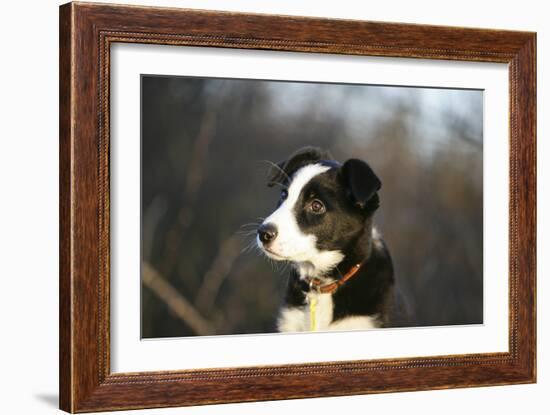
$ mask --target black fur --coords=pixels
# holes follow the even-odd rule
[[[281,184],[287,186],[289,185],[289,178],[298,170],[308,164],[316,163],[325,160],[331,160],[332,158],[331,154],[327,151],[322,150],[316,147],[303,147],[295,152],[286,160],[280,162],[268,172],[268,186],[271,187],[277,184]]]
[[[317,240],[317,248],[322,251],[329,250],[339,250],[344,254],[344,258],[326,277],[337,280],[357,263],[362,263],[360,270],[333,294],[333,322],[351,316],[376,316],[383,326],[403,324],[403,320],[398,314],[395,299],[396,295],[394,273],[391,257],[385,243],[381,240],[374,241],[372,236],[373,216],[380,204],[378,193],[381,187],[381,181],[366,162],[356,159],[350,159],[342,165],[332,160],[328,153],[314,147],[308,147],[298,151],[271,171],[268,183],[271,187],[275,182],[288,187],[293,174],[305,165],[319,163],[332,167],[327,171],[314,177],[303,189],[294,207],[294,214],[302,233],[315,235]],[[298,307],[306,305],[306,293],[309,288],[307,283],[293,269],[289,279],[285,300],[285,307]],[[308,208],[313,200],[321,200],[327,210],[322,214],[314,214]]]
[[[344,180],[344,185],[348,192],[349,198],[363,208],[371,199],[381,187],[381,182],[369,165],[361,160],[351,159],[344,163],[342,170],[342,176]]]

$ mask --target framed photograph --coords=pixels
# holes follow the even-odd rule
[[[60,7],[60,407],[68,413],[527,383],[536,382],[536,161],[536,34],[525,32],[98,4],[70,3]]]

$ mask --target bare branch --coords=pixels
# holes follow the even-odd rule
[[[195,303],[198,308],[208,313],[213,305],[218,292],[223,282],[230,271],[234,263],[240,252],[240,240],[237,235],[233,235],[222,243],[218,252],[208,271],[204,275],[202,284],[197,294]]]
[[[191,304],[188,300],[184,297],[155,270],[149,263],[144,261],[142,268],[142,282],[150,289],[183,321],[198,335],[211,335],[215,333],[213,325],[200,314]]]

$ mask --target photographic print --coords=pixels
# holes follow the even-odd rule
[[[142,75],[141,80],[141,335],[146,338],[350,330],[483,324],[483,90],[237,79]]]

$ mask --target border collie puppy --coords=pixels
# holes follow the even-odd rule
[[[269,186],[279,184],[282,188],[277,208],[258,228],[256,240],[259,247],[269,258],[278,261],[288,261],[292,265],[285,298],[277,323],[279,332],[367,329],[393,325],[392,314],[394,291],[394,279],[392,262],[385,244],[373,226],[373,215],[379,205],[378,191],[381,187],[380,180],[366,162],[356,159],[349,159],[343,165],[331,159],[328,153],[314,147],[306,147],[295,152],[289,159],[274,166],[269,175]]]

